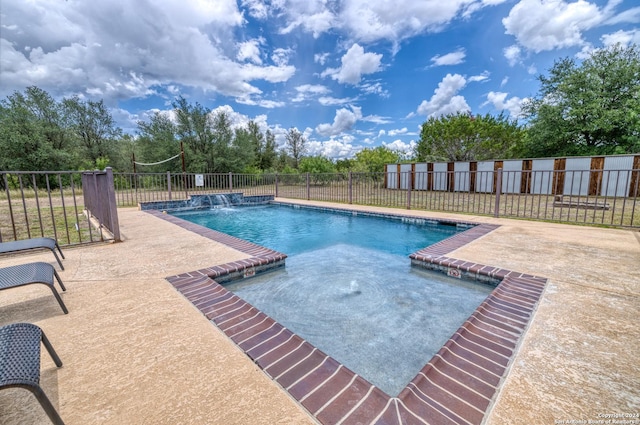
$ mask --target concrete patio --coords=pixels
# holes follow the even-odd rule
[[[49,290],[40,284],[4,291],[0,295],[0,325],[21,321],[36,323],[45,331],[65,365],[58,370],[45,352],[42,356],[42,386],[66,424],[313,424],[317,421],[264,373],[163,278],[168,276],[248,257],[247,255],[134,209],[120,209],[119,216],[124,242],[63,249],[65,270],[59,273],[68,289],[62,296],[70,314],[64,315]],[[516,423],[555,423],[570,420],[597,420],[607,413],[640,413],[640,330],[636,323],[640,306],[640,232],[415,211],[349,206],[353,209],[379,210],[425,217],[439,217],[498,224],[502,227],[451,254],[456,258],[542,276],[550,279],[537,311],[494,404],[484,422],[491,424]],[[46,416],[32,394],[20,389],[0,390],[0,424],[49,423]],[[32,261],[56,262],[49,251],[36,254],[0,257],[0,267]]]

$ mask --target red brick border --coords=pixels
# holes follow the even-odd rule
[[[487,234],[500,226],[481,224],[410,255],[413,263],[424,267],[458,271],[467,277],[496,281],[497,285],[494,290],[397,397],[390,397],[379,389],[213,280],[217,277],[248,268],[283,261],[285,255],[228,235],[155,211],[146,211],[153,215],[254,256],[248,259],[168,277],[168,281],[234,342],[273,379],[285,389],[323,424],[426,424],[431,423],[480,424],[496,395],[516,351],[519,342],[527,328],[546,285],[544,278],[459,260],[445,255]]]

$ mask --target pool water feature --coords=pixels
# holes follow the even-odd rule
[[[261,310],[390,395],[398,394],[493,289],[487,285],[455,279],[411,266],[407,255],[459,232],[456,226],[446,226],[415,220],[411,223],[376,217],[367,217],[294,209],[290,207],[264,206],[220,209],[214,212],[178,213],[177,216],[288,254],[286,268],[249,279],[227,284],[226,288]]]

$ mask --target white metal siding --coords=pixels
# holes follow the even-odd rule
[[[532,174],[531,178],[532,182],[530,190],[532,194],[552,194],[553,188],[552,188],[554,164],[556,162],[552,159],[536,159],[532,161]]]
[[[447,163],[434,163],[433,183],[433,190],[445,191],[448,189],[447,184]]]
[[[397,173],[397,164],[388,164],[387,167],[387,187],[390,189],[396,189],[398,188],[397,179],[398,174]]]
[[[470,185],[470,162],[454,162],[455,182],[454,191],[462,191],[466,192],[469,191]]]
[[[427,172],[428,168],[426,163],[417,163],[415,167],[415,183],[414,188],[417,190],[427,190]]]
[[[503,169],[502,182],[502,193],[519,193],[520,191],[522,170],[522,160],[512,160],[508,161],[504,161],[502,169]]]
[[[483,161],[477,163],[476,184],[476,192],[482,192],[491,193],[493,190],[494,166],[494,161]]]
[[[567,158],[565,168],[565,174],[563,195],[575,195],[586,196],[588,193],[590,174],[591,158]]]
[[[604,163],[601,194],[604,196],[627,196],[629,192],[629,188],[634,157],[632,156],[626,156],[622,157],[605,157]]]
[[[409,188],[411,180],[411,176],[412,166],[411,164],[401,164],[400,167],[400,171],[401,175],[400,180],[400,188],[405,190]]]

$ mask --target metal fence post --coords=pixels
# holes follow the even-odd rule
[[[348,203],[351,204],[353,203],[352,188],[352,173],[353,172],[349,171],[348,188]]]
[[[231,193],[233,190],[232,174],[230,171],[228,174],[229,192]]]
[[[306,184],[307,196],[307,200],[310,200],[310,175],[307,171],[306,176]]]
[[[407,204],[406,208],[411,210],[411,203],[412,185],[413,177],[412,172],[408,172],[407,174],[406,172],[407,178]]]
[[[109,229],[112,233],[114,237],[114,242],[120,242],[121,240],[117,210],[117,205],[115,195],[115,189],[113,171],[111,167],[108,167],[104,170],[106,171],[107,183],[106,187],[107,189],[107,197],[108,207],[110,212],[109,214],[110,218]]]
[[[172,199],[171,182],[171,178],[170,171],[167,171],[167,180],[168,198],[170,202]]]
[[[280,196],[278,195],[279,187],[278,175],[276,172],[275,177],[275,197],[276,197]]]
[[[12,204],[11,199],[10,190],[8,180],[8,174],[5,173],[3,174],[5,187],[6,192],[7,200],[12,227],[13,232],[14,240],[17,240],[17,233]],[[2,239],[0,239],[1,243]]]
[[[494,217],[499,218],[500,198],[502,187],[502,176],[503,170],[504,169],[500,168],[497,170],[496,183],[496,193],[495,202],[494,213]]]

